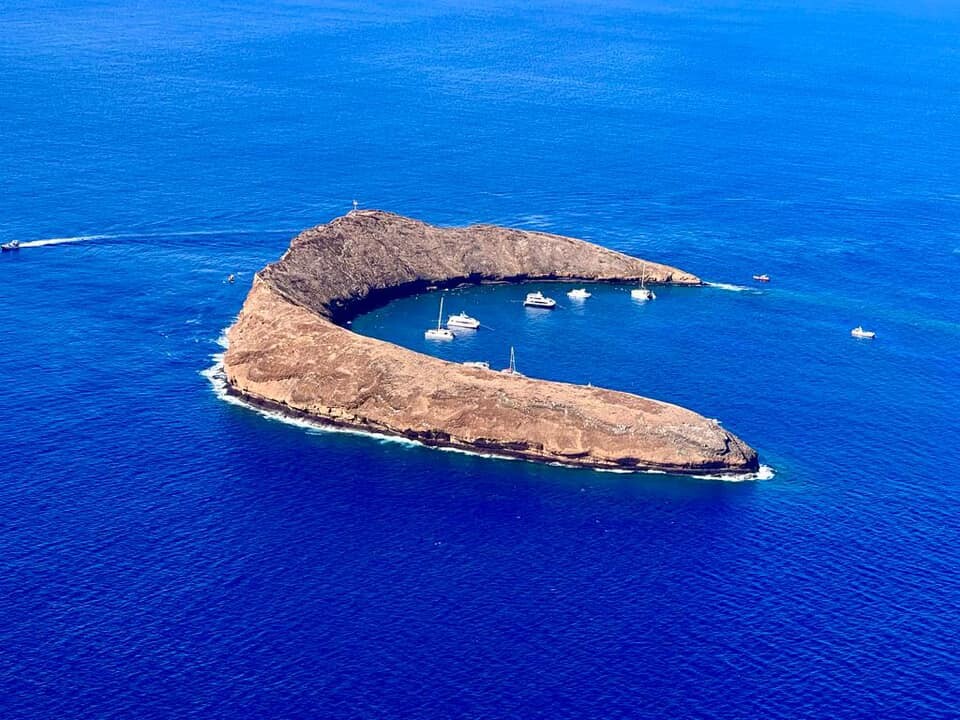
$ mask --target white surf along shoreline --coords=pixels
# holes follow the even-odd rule
[[[336,433],[355,435],[373,439],[379,442],[388,442],[413,447],[456,453],[495,460],[528,462],[575,470],[590,470],[601,473],[666,475],[705,480],[717,480],[729,482],[768,480],[774,477],[775,469],[762,464],[757,472],[748,474],[710,474],[668,473],[663,471],[596,468],[588,468],[555,462],[545,463],[531,459],[511,457],[458,448],[428,445],[412,439],[349,428],[335,426],[318,421],[312,421],[275,410],[269,410],[245,401],[241,397],[229,392],[224,369],[224,356],[228,345],[226,328],[215,341],[224,350],[211,355],[212,365],[199,373],[209,381],[212,390],[218,399],[254,412],[265,418],[317,434]]]

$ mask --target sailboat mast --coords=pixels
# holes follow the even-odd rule
[[[645,262],[642,263],[641,282],[641,289],[645,289]]]
[[[437,329],[440,330],[442,325],[443,303],[443,297],[441,294],[440,307],[438,317],[438,322]]]

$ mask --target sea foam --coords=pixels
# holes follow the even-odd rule
[[[736,292],[750,291],[755,288],[727,283],[705,282],[706,286],[722,290]]]

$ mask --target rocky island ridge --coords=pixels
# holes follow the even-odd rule
[[[449,362],[350,331],[344,324],[361,312],[406,294],[467,283],[545,281],[598,282],[634,282],[644,274],[649,284],[702,285],[698,277],[666,265],[645,261],[574,238],[489,225],[443,228],[383,211],[361,210],[299,233],[281,259],[258,272],[236,322],[228,330],[224,369],[228,391],[256,406],[354,430],[403,437],[426,444],[516,458],[598,468],[702,474],[746,474],[759,468],[757,453],[716,421],[681,407],[615,390],[510,375]]]

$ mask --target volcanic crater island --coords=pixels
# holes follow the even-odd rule
[[[410,439],[424,444],[528,460],[596,468],[708,475],[754,473],[759,467],[757,452],[714,420],[675,405],[611,389],[542,380],[449,362],[353,332],[346,325],[356,315],[405,295],[466,284],[538,281],[636,282],[643,272],[648,283],[699,286],[700,278],[675,268],[629,256],[580,240],[551,234],[484,225],[447,229],[383,211],[357,210],[299,234],[279,261],[258,272],[237,319],[228,330],[224,372],[228,391],[253,406],[329,425]]]

